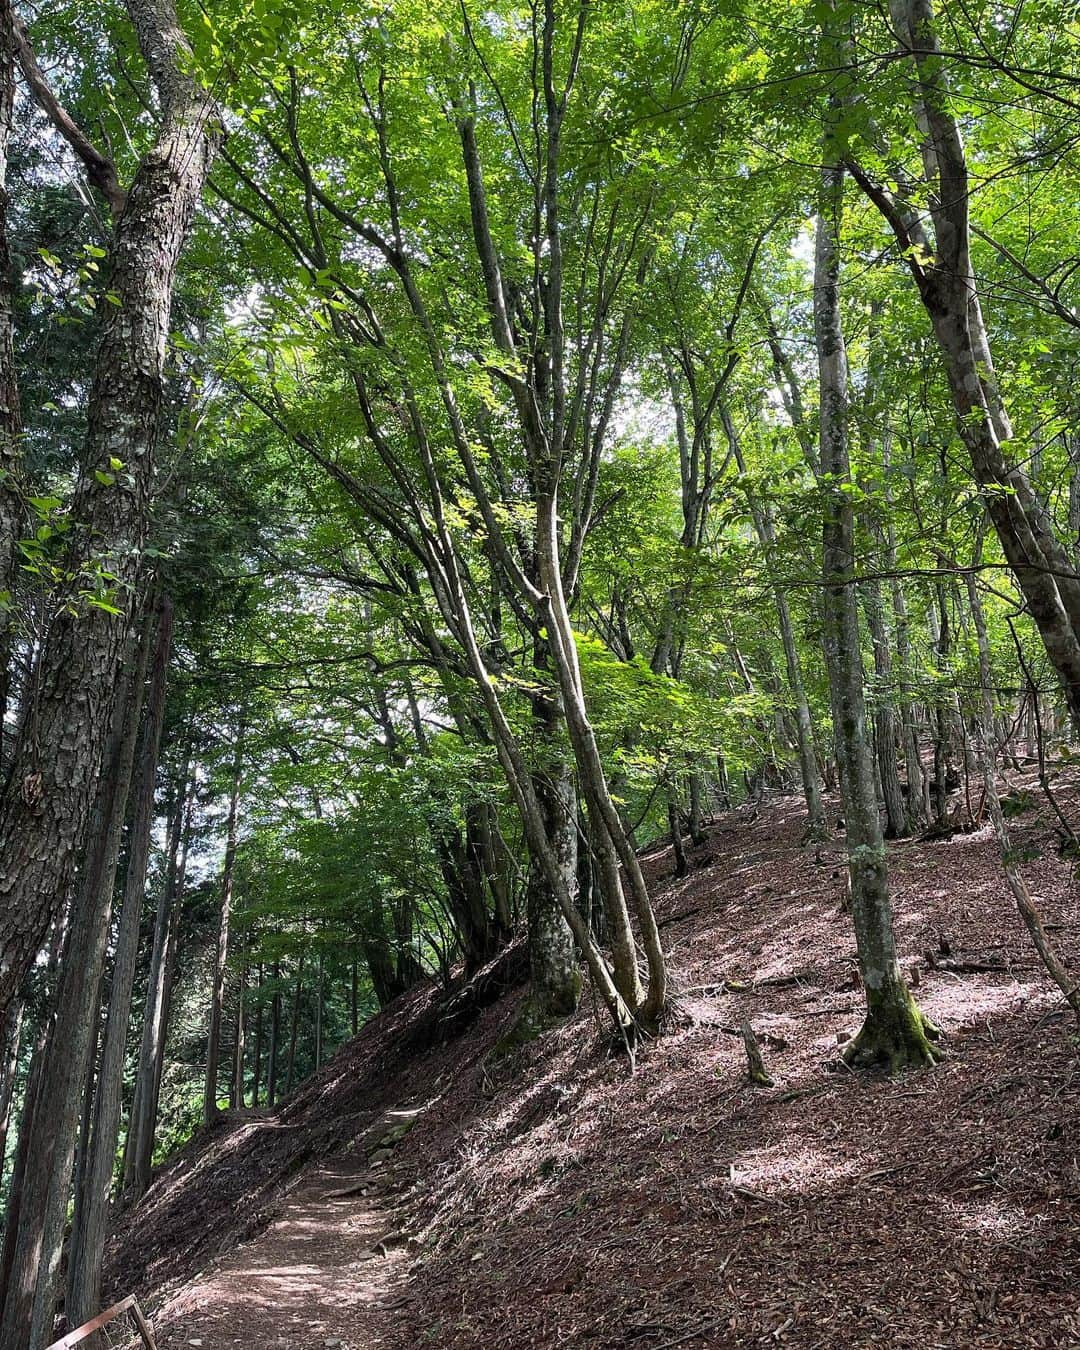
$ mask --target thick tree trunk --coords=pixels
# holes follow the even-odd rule
[[[117,933],[104,1040],[93,1105],[85,1185],[77,1192],[68,1259],[68,1321],[77,1327],[100,1311],[101,1273],[107,1229],[108,1205],[119,1135],[125,1057],[154,810],[155,787],[165,709],[168,667],[172,640],[172,605],[166,597],[158,607],[156,642],[144,724],[139,769],[132,790],[134,809],[129,833],[126,880]]]
[[[4,1012],[39,951],[46,930],[65,899],[92,816],[96,780],[108,738],[109,716],[128,630],[147,531],[176,267],[220,137],[220,120],[212,98],[186,71],[190,55],[171,0],[127,0],[127,8],[160,100],[163,119],[153,148],[141,161],[114,230],[108,288],[118,303],[103,306],[101,337],[90,396],[85,459],[71,505],[73,549],[67,565],[80,591],[105,569],[114,576],[109,593],[120,615],[82,604],[59,606],[44,642],[33,704],[26,711],[9,781],[0,804],[0,1015]]]
[[[44,1069],[45,1049],[52,1024],[53,1010],[48,1009],[35,1035],[24,1091],[4,1215],[3,1246],[0,1255],[0,1312],[3,1308],[14,1265],[20,1223],[24,1186],[31,1145],[34,1135],[34,1116],[39,1103]],[[54,934],[53,966],[60,946],[59,934]]]
[[[840,227],[843,205],[843,184],[831,122],[826,131],[822,197],[816,232],[814,313],[820,389],[820,457],[824,503],[823,552],[825,645],[846,828],[851,903],[860,969],[867,1000],[867,1018],[843,1057],[853,1065],[883,1065],[893,1071],[910,1064],[929,1064],[939,1056],[931,1043],[932,1028],[917,1008],[903,980],[896,955],[885,848],[874,787],[873,761],[867,734],[858,605],[855,581],[854,527],[847,428],[847,362],[840,312]],[[839,107],[832,108],[830,119],[838,117]]]
[[[581,977],[572,935],[538,861],[530,860],[526,886],[526,909],[530,978],[529,995],[518,1024],[524,1034],[534,1034],[571,1014],[577,1005],[581,987]],[[536,780],[537,795],[545,812],[545,829],[562,872],[567,890],[576,895],[578,846],[576,796],[569,767],[562,763],[548,775],[539,775]]]
[[[526,885],[526,915],[530,976],[530,992],[518,1020],[516,1035],[532,1036],[575,1011],[582,984],[572,935],[539,859],[532,857],[529,864]],[[534,790],[543,814],[544,829],[568,894],[577,897],[578,807],[571,769],[563,739],[562,702],[556,690],[545,688],[533,695],[532,712],[539,762],[533,777]],[[539,671],[549,667],[549,649],[542,640],[535,642],[534,663]]]
[[[463,954],[467,973],[473,973],[493,957],[501,945],[502,937],[488,907],[482,873],[474,853],[455,825],[442,825],[436,833],[435,844],[446,889]],[[403,991],[398,989],[390,997]]]
[[[42,1068],[22,1186],[22,1197],[0,1327],[0,1350],[39,1350],[51,1340],[57,1293],[56,1286],[92,1032],[97,1023],[101,979],[121,833],[129,793],[150,643],[147,623],[134,675],[118,682],[106,765],[99,785],[89,852],[83,866],[60,967],[55,1017],[40,1056]]]
[[[224,1003],[234,868],[237,845],[237,823],[242,771],[244,734],[242,728],[237,736],[232,765],[232,782],[227,822],[227,834],[221,881],[220,915],[211,990],[203,1112],[205,1123],[209,1125],[218,1118],[218,1078],[221,1031]]]

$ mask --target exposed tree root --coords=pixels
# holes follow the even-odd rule
[[[841,1051],[841,1058],[851,1069],[882,1070],[893,1076],[907,1069],[933,1066],[944,1058],[944,1048],[934,1043],[940,1040],[941,1032],[920,1010],[906,989],[891,993],[888,999],[872,1003],[860,1032]]]

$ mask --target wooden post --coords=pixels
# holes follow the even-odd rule
[[[134,1295],[130,1295],[120,1301],[48,1346],[46,1350],[68,1350],[86,1340],[97,1331],[126,1312],[130,1312],[146,1350],[157,1350],[152,1328],[142,1312]]]

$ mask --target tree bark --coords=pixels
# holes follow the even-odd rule
[[[189,50],[171,0],[127,0],[127,9],[159,98],[162,122],[153,147],[140,164],[115,227],[108,287],[119,303],[105,306],[88,411],[88,432],[83,466],[71,503],[73,551],[68,563],[76,591],[98,588],[103,568],[113,577],[107,589],[118,615],[91,604],[62,605],[52,620],[41,655],[35,698],[23,721],[7,787],[0,802],[0,1015],[12,1000],[68,890],[92,815],[96,780],[108,738],[108,726],[147,534],[172,302],[178,260],[220,138],[220,121],[214,99],[188,73]]]
[[[316,991],[315,1042],[315,1069],[317,1070],[322,1066],[324,1049],[323,1045],[324,1029],[324,996],[325,962],[324,953],[320,950],[317,962]]]
[[[916,1006],[902,976],[896,954],[885,847],[874,786],[873,760],[867,734],[857,593],[855,587],[854,512],[852,503],[847,421],[848,371],[840,308],[840,227],[842,218],[844,178],[836,148],[835,129],[841,105],[832,102],[824,142],[824,168],[815,247],[814,316],[819,371],[820,407],[819,450],[824,500],[823,553],[825,646],[846,830],[851,903],[860,969],[867,1000],[867,1016],[862,1028],[845,1049],[844,1057],[851,1065],[883,1065],[893,1072],[908,1065],[932,1063],[939,1056],[930,1039],[935,1032]]]
[[[116,941],[104,1040],[94,1099],[85,1186],[76,1194],[68,1261],[68,1321],[77,1327],[100,1311],[102,1263],[107,1232],[108,1206],[119,1135],[125,1057],[154,810],[155,788],[164,716],[173,623],[171,602],[165,596],[158,606],[157,631],[138,772],[132,790],[134,809],[128,840],[127,872]]]
[[[109,750],[97,794],[90,850],[82,868],[61,964],[53,1023],[40,1055],[42,1069],[22,1187],[22,1196],[0,1326],[0,1350],[41,1350],[51,1338],[57,1293],[56,1286],[92,1032],[97,1023],[101,980],[122,826],[128,801],[150,644],[150,624],[146,624],[133,676],[120,680],[115,691]]]

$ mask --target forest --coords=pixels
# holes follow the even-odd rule
[[[0,0],[0,1350],[480,1347],[1077,1347],[1080,1327],[1080,8],[1064,0]]]

